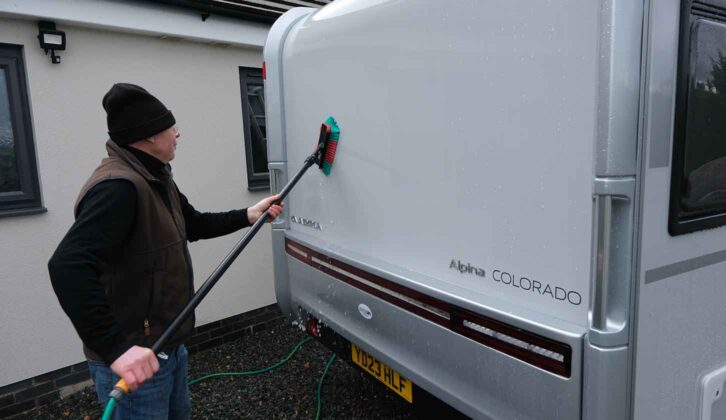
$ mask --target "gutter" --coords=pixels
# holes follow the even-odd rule
[[[62,25],[77,26],[162,37],[178,38],[189,41],[220,44],[228,44],[232,46],[260,49],[264,46],[270,25],[258,21],[240,20],[240,14],[236,12],[236,18],[219,14],[211,15],[203,21],[197,10],[192,10],[186,7],[173,7],[157,2],[144,1],[96,0],[0,0],[0,17],[17,18],[36,21],[41,20],[51,20]],[[181,4],[186,0],[164,0]]]
[[[270,10],[251,8],[244,8],[240,5],[220,3],[214,3],[210,0],[203,1],[201,0],[152,0],[158,3],[163,3],[182,8],[191,9],[199,12],[203,21],[212,15],[220,15],[250,21],[264,23],[270,25],[286,11],[286,9],[270,7],[276,11]]]

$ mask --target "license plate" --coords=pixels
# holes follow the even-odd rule
[[[400,396],[410,403],[412,403],[412,382],[402,376],[396,371],[378,360],[354,344],[351,344],[353,362],[360,366],[367,372],[382,382]]]

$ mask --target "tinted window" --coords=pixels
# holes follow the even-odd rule
[[[668,229],[671,236],[722,226],[726,223],[726,0],[683,0],[682,5],[676,99],[670,204]]]
[[[726,25],[699,18],[693,25],[691,40],[690,74],[684,155],[682,201],[683,210],[687,213],[697,213],[712,209],[723,208],[726,201]]]

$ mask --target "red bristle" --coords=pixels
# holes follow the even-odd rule
[[[336,152],[337,146],[337,142],[329,141],[327,147],[326,152],[325,161],[332,164],[334,160]]]

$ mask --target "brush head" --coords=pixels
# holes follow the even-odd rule
[[[327,118],[321,126],[320,135],[318,143],[319,149],[322,145],[321,155],[318,161],[318,165],[326,176],[330,174],[335,157],[338,142],[340,138],[340,129],[335,119],[332,116]]]

